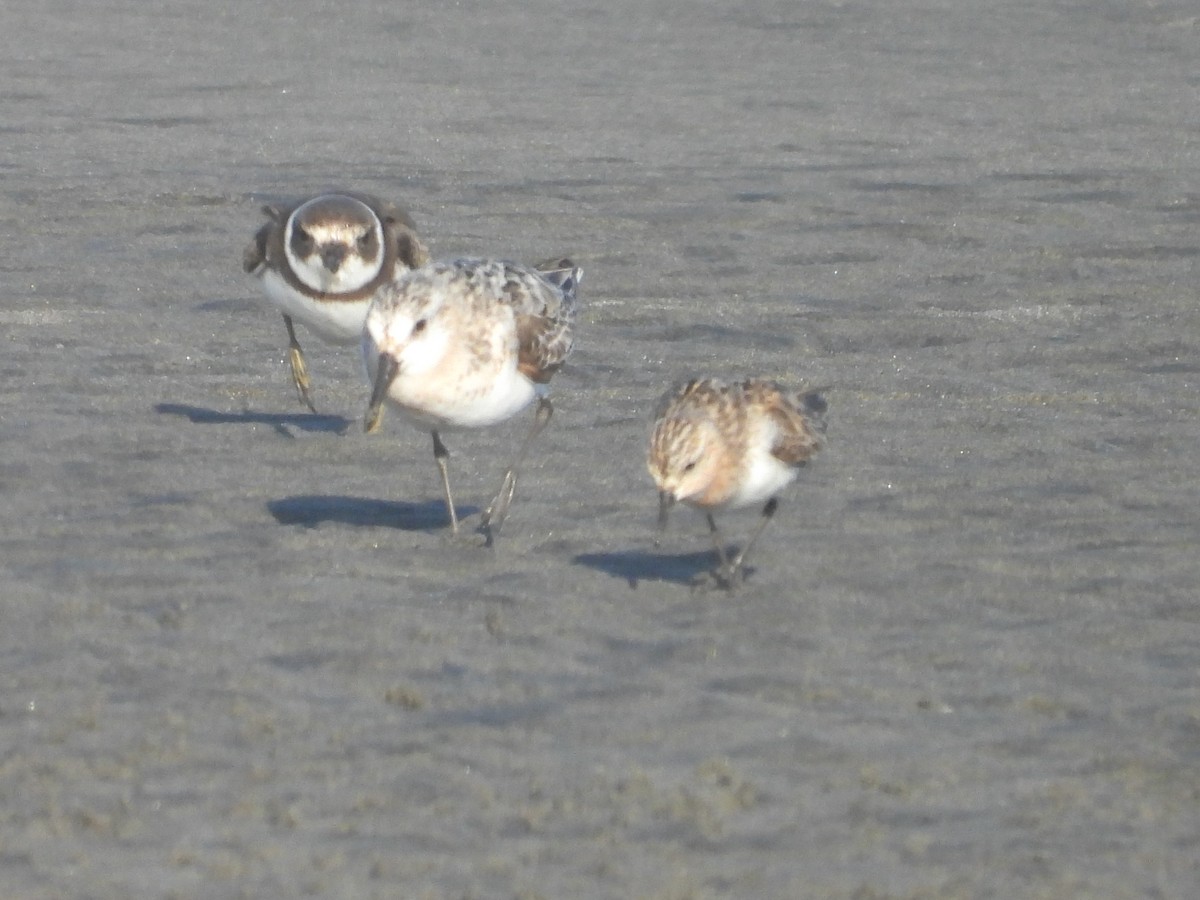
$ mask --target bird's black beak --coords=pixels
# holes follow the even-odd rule
[[[347,254],[347,247],[343,244],[338,243],[328,245],[321,247],[319,251],[323,264],[328,271],[332,273],[336,273],[344,261]]]
[[[674,505],[676,500],[672,493],[665,491],[659,491],[659,503],[658,528],[660,533],[665,531],[668,521],[669,512]]]
[[[364,431],[369,434],[377,430],[381,421],[383,413],[383,404],[390,386],[399,372],[399,363],[390,355],[386,353],[381,353],[378,359],[376,373],[368,408],[364,420]]]

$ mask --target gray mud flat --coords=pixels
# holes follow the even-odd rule
[[[1200,895],[1200,132],[1200,21],[1193,3],[870,2],[387,4],[262,3],[239,6],[11,1],[0,34],[0,267],[0,896],[7,898],[899,898],[1188,898]],[[494,554],[447,540],[429,437],[392,420],[370,438],[358,426],[368,395],[355,354],[305,339],[320,416],[304,414],[288,383],[283,325],[238,264],[264,202],[338,184],[406,203],[436,254],[487,253],[532,261],[567,251],[585,268],[577,355],[553,384],[557,415],[538,445]],[[829,448],[787,493],[738,595],[690,593],[687,582],[712,563],[703,519],[682,509],[654,546],[655,496],[643,462],[652,405],[669,383],[695,373],[829,385]],[[476,522],[527,422],[447,437],[461,513]],[[735,541],[755,524],[751,511],[721,519]]]

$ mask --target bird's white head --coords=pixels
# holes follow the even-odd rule
[[[438,291],[428,291],[414,286],[404,277],[380,289],[369,307],[364,326],[364,354],[369,370],[372,366],[371,356],[387,355],[397,362],[401,374],[420,377],[437,367],[447,352],[452,336],[445,320],[446,305],[444,295]]]
[[[332,294],[349,293],[360,289],[376,278],[384,265],[385,237],[383,226],[378,217],[366,204],[352,197],[341,195],[328,195],[313,199],[297,208],[289,217],[285,225],[284,244],[288,264],[301,282],[314,291]]]

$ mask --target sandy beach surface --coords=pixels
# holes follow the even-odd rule
[[[1200,895],[1200,22],[1194,2],[976,0],[368,4],[8,1],[0,31],[0,267],[0,898],[577,898],[1192,898]],[[435,256],[489,254],[531,262],[567,252],[584,268],[576,355],[553,383],[556,417],[538,442],[495,552],[449,540],[429,436],[392,418],[373,436],[360,429],[368,394],[357,353],[302,334],[321,416],[307,413],[289,384],[284,325],[240,262],[263,205],[335,186],[374,192],[407,205]],[[828,448],[785,494],[740,593],[692,592],[688,582],[713,564],[703,517],[681,508],[655,546],[656,497],[644,463],[652,407],[669,384],[696,373],[828,386]],[[529,422],[525,413],[502,427],[446,436],[460,512],[474,525]],[[757,520],[753,509],[720,518],[732,542],[743,541]]]

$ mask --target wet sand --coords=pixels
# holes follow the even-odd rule
[[[29,898],[833,898],[1194,897],[1200,884],[1199,313],[1200,142],[1193,122],[1200,83],[1200,22],[1191,3],[871,3],[384,5],[340,9],[272,1],[225,11],[102,0],[94,5],[10,3],[0,41],[4,287],[0,392],[0,896]],[[569,252],[584,269],[577,353],[553,385],[557,416],[540,440],[494,554],[448,541],[429,437],[390,418],[377,436],[360,433],[367,392],[355,354],[303,336],[321,416],[306,415],[289,385],[283,324],[239,265],[263,203],[339,184],[406,203],[435,254],[487,253],[531,261]],[[681,509],[656,548],[654,490],[642,463],[654,401],[673,380],[698,373],[829,385],[829,447],[785,495],[738,595],[691,593],[687,581],[712,563],[704,519]],[[524,415],[503,428],[447,437],[461,513],[477,517],[528,423]],[[754,526],[753,509],[721,520],[738,540]]]

